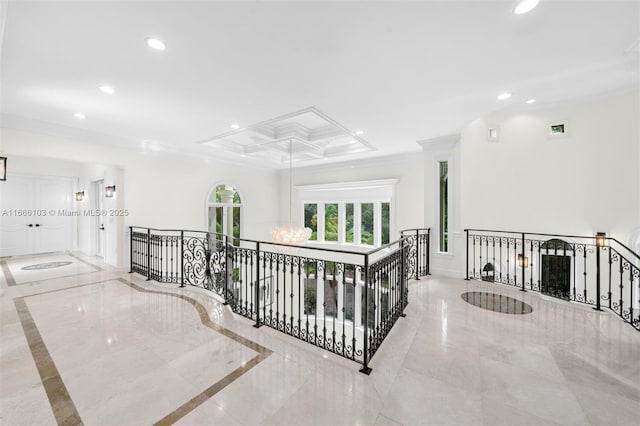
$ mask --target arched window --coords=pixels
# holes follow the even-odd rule
[[[207,202],[208,220],[208,231],[212,233],[219,233],[231,236],[236,239],[241,237],[241,210],[242,204],[240,196],[234,187],[229,185],[221,184],[212,189],[209,194]]]

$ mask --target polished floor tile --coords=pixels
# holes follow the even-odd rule
[[[255,329],[252,322],[234,314],[212,294],[202,289],[157,283],[114,269],[96,259],[74,253],[4,259],[0,284],[0,425],[84,424],[89,425],[143,425],[148,424],[227,425],[640,425],[640,333],[611,314],[499,285],[433,276],[410,283],[410,304],[370,363],[373,370],[369,377],[359,372],[360,365],[265,327]],[[461,298],[463,292],[494,293],[531,305],[531,313],[513,315],[475,307]]]

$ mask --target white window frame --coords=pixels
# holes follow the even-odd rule
[[[380,247],[382,239],[382,228],[381,223],[382,203],[389,203],[389,237],[391,242],[396,233],[395,206],[395,198],[397,179],[386,179],[380,180],[336,183],[330,184],[308,185],[295,186],[302,211],[300,216],[304,225],[304,204],[316,204],[318,217],[317,224],[317,240],[308,242],[312,244],[319,244],[342,245],[350,247]],[[374,245],[361,244],[361,207],[362,203],[372,203],[374,210]],[[325,241],[325,204],[338,204],[338,241]],[[354,243],[346,242],[346,204],[354,204]]]
[[[452,155],[444,154],[434,156],[434,219],[434,228],[436,239],[435,253],[449,255],[453,254],[452,221],[451,207],[452,203],[452,181],[454,164]],[[440,248],[440,190],[440,163],[447,161],[447,192],[448,196],[447,207],[448,229],[447,251],[441,251]]]
[[[217,183],[210,188],[205,199],[205,227],[204,225],[205,232],[210,232],[209,227],[209,207],[223,207],[223,234],[226,234],[226,229],[228,228],[227,211],[228,208],[240,207],[240,238],[243,238],[245,224],[244,211],[244,195],[238,190],[236,186],[226,183]],[[232,187],[239,197],[241,202],[238,204],[230,203],[214,202],[208,201],[212,193],[215,193],[216,188],[221,185]]]

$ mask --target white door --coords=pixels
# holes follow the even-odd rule
[[[73,179],[9,175],[6,181],[0,183],[0,256],[9,256],[71,250],[73,246],[73,237],[76,224],[73,207]]]

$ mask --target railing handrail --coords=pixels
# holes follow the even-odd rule
[[[615,242],[624,248],[639,260],[640,260],[640,255],[616,239],[612,237],[607,237],[607,239],[609,239]]]
[[[291,245],[261,240],[257,240],[245,238],[238,238],[222,233],[197,230],[165,229],[153,228],[137,226],[130,226],[131,229],[140,229],[164,232],[190,232],[208,234],[213,234],[229,238],[243,242],[257,243],[273,245],[283,247],[292,247],[318,251],[344,254],[360,256],[368,256],[376,253],[395,244],[399,244],[401,242],[402,238],[395,240],[384,245],[365,252],[359,251],[345,250],[338,247],[334,248],[308,246],[304,245]],[[416,230],[428,230],[431,228],[417,228]]]
[[[428,231],[432,228],[428,227],[422,227],[420,228],[414,228],[404,229],[399,231],[400,234],[411,231]]]
[[[476,232],[485,232],[496,233],[526,235],[532,235],[552,237],[573,238],[590,239],[595,240],[596,236],[583,236],[560,234],[540,233],[536,232],[516,231],[506,231],[494,230],[476,229],[468,228],[463,231]],[[640,255],[618,240],[613,237],[606,236],[605,239],[614,242],[622,247],[632,254],[636,259],[640,260]]]

